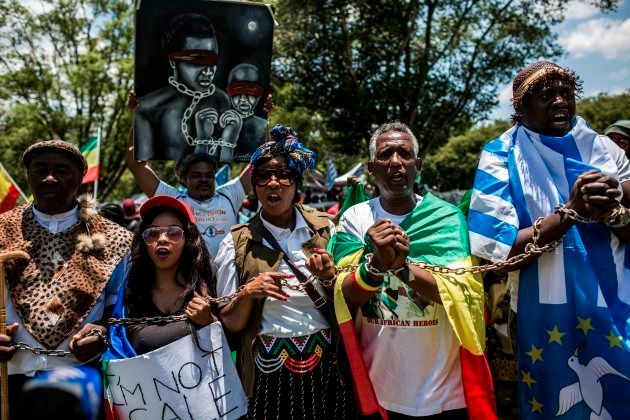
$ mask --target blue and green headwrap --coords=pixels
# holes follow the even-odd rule
[[[290,168],[296,172],[299,178],[307,171],[314,168],[316,160],[316,153],[306,148],[297,138],[297,133],[290,127],[286,127],[281,125],[277,125],[270,131],[271,141],[260,146],[252,156],[250,163],[250,170],[253,171],[260,159],[266,160],[278,156],[284,157],[287,161]]]

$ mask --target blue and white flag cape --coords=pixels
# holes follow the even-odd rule
[[[535,262],[520,270],[518,299],[519,389],[522,418],[551,418],[557,416],[574,419],[626,419],[630,410],[630,247],[624,244],[602,223],[592,224],[579,224],[569,229],[560,246],[555,251],[543,255]],[[474,255],[493,261],[506,259],[520,229],[530,227],[536,219],[553,213],[555,205],[564,203],[569,199],[570,189],[580,174],[593,169],[618,179],[618,169],[601,137],[590,128],[582,118],[576,116],[574,128],[565,137],[548,137],[537,134],[518,124],[484,147],[475,180],[468,221],[471,250]]]
[[[110,345],[101,358],[101,362],[103,371],[106,372],[107,368],[107,364],[109,360],[129,358],[137,356],[137,354],[127,337],[126,327],[121,324],[114,324],[109,326],[109,333]],[[118,297],[111,316],[113,318],[121,318],[126,317],[126,311],[124,303],[124,295],[126,280],[126,272],[125,275],[125,280],[122,281],[118,292]]]

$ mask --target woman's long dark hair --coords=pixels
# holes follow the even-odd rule
[[[127,278],[124,295],[127,314],[131,314],[140,311],[152,302],[150,292],[155,283],[156,274],[154,265],[148,253],[147,246],[143,239],[142,234],[151,224],[157,216],[165,212],[170,212],[176,216],[181,223],[184,231],[185,244],[181,257],[175,280],[186,289],[182,295],[183,302],[187,302],[192,298],[195,291],[202,295],[216,295],[216,282],[215,269],[205,243],[196,225],[167,208],[156,208],[145,216],[135,229],[131,247],[131,267]]]

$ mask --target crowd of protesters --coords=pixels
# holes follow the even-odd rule
[[[377,191],[367,195],[364,186],[354,178],[331,215],[299,203],[304,174],[315,167],[316,155],[290,127],[276,126],[239,177],[217,188],[214,179],[218,163],[202,151],[183,156],[174,167],[181,189],[162,182],[147,163],[133,160],[133,130],[129,138],[127,165],[147,199],[138,209],[132,199],[100,206],[77,191],[88,164],[77,148],[61,139],[36,142],[23,152],[23,161],[35,202],[0,214],[0,253],[25,250],[31,258],[5,261],[7,330],[0,337],[0,362],[7,363],[11,418],[98,418],[105,412],[92,396],[103,392],[96,366],[111,354],[133,357],[154,351],[212,323],[220,323],[228,338],[248,401],[248,418],[376,418],[487,419],[519,416],[523,417],[622,418],[630,411],[630,267],[630,160],[630,121],[616,121],[599,135],[574,110],[582,82],[574,72],[542,60],[521,70],[513,80],[514,127],[484,146],[471,195],[460,209],[430,193],[417,194],[413,187],[423,163],[419,156],[420,143],[403,122],[384,122],[371,136],[366,164]],[[153,317],[162,321],[131,326],[106,325],[109,318]],[[235,296],[221,305],[212,305],[209,298]],[[515,384],[507,398],[500,388],[509,381]],[[502,322],[510,341],[498,337]],[[60,369],[73,373],[54,377]]]

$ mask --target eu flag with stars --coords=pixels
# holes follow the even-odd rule
[[[544,418],[589,419],[630,419],[630,248],[616,231],[602,222],[576,223],[569,228],[555,249],[536,258],[534,262],[509,275],[518,287],[518,369],[521,417],[529,419]],[[594,132],[581,117],[575,117],[573,129],[563,137],[550,137],[538,134],[518,124],[484,147],[476,176],[468,219],[471,250],[475,255],[493,261],[503,261],[507,258],[519,232],[530,227],[539,219],[553,214],[557,206],[564,206],[571,198],[571,189],[581,174],[594,170],[623,182],[630,179],[627,161],[612,158],[620,154],[609,139]]]

